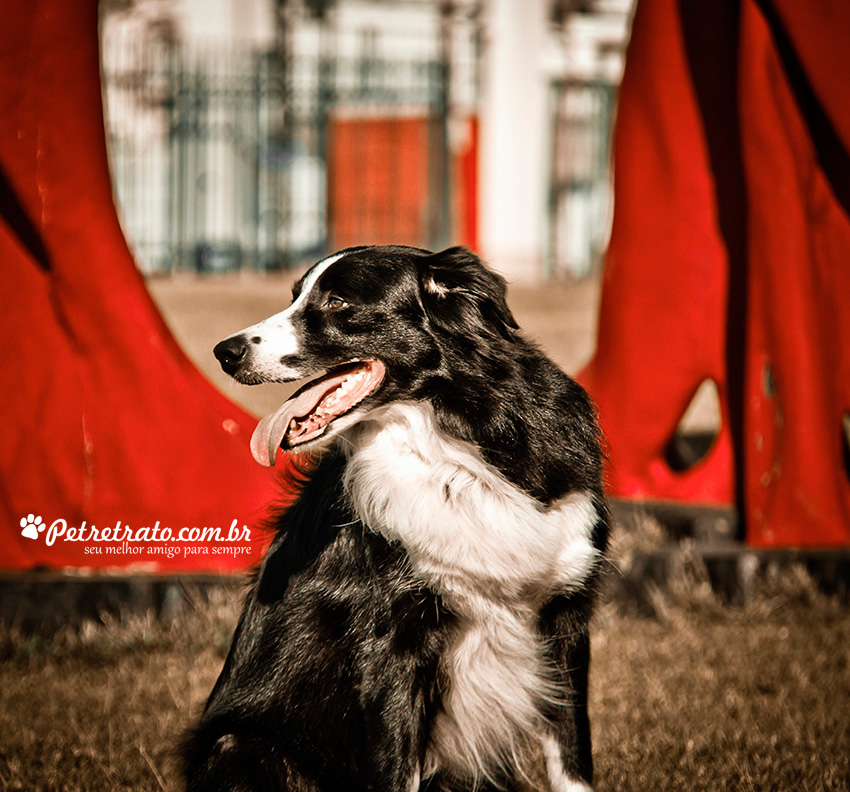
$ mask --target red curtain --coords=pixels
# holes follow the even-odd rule
[[[2,532],[1,568],[130,567],[156,570],[216,570],[243,567],[256,560],[264,542],[258,527],[268,502],[280,494],[272,474],[252,462],[248,445],[255,420],[216,392],[185,357],[161,319],[131,258],[114,211],[104,137],[97,39],[97,3],[56,0],[15,0],[5,5],[0,30],[0,255],[2,302],[0,333],[6,352],[0,371],[0,395],[5,426],[0,431],[0,525]],[[98,554],[90,548],[107,549],[104,543],[58,539],[49,547],[42,527],[61,519],[71,528],[129,526],[134,532],[146,526],[165,528],[221,527],[225,536],[234,522],[249,529],[252,540],[238,543],[248,549],[237,555],[214,550],[229,544],[209,541],[178,543],[172,557],[148,552],[154,542],[137,543],[143,552]],[[42,519],[35,529],[20,525],[31,514]]]
[[[626,498],[710,505],[738,504],[749,541],[754,546],[832,546],[850,544],[850,488],[846,422],[850,419],[850,167],[850,105],[845,96],[850,68],[850,5],[843,1],[747,0],[639,0],[614,132],[615,207],[611,241],[604,277],[597,354],[581,377],[597,400],[610,445],[612,494]],[[665,461],[664,449],[700,382],[714,379],[721,399],[721,431],[705,459],[679,473]]]

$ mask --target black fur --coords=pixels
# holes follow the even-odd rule
[[[334,447],[324,455],[295,503],[277,521],[277,534],[248,597],[225,666],[185,750],[188,790],[405,790],[424,759],[432,720],[441,700],[440,657],[453,635],[454,617],[439,596],[414,578],[402,547],[363,526],[347,503],[340,484],[346,457]],[[591,492],[600,517],[592,539],[602,551],[607,541],[607,515],[602,488],[600,441],[593,405],[585,392],[521,335],[505,300],[505,282],[460,247],[437,253],[410,248],[353,248],[323,273],[296,320],[301,349],[280,362],[308,373],[352,359],[378,358],[387,366],[384,384],[368,398],[376,406],[400,400],[430,401],[440,430],[475,445],[482,457],[508,480],[545,505],[573,491]],[[593,579],[582,592],[557,592],[539,611],[539,634],[567,706],[554,704],[544,714],[562,747],[565,770],[574,778],[591,781],[592,771],[587,705],[588,631]],[[423,781],[421,789],[466,789],[466,782],[439,777]],[[345,307],[331,311],[326,308],[331,295],[344,301]],[[244,365],[250,366],[250,339],[242,339],[248,350]],[[293,290],[298,298],[307,276]]]
[[[246,602],[226,663],[187,751],[190,789],[310,789],[351,790],[401,789],[413,766],[424,754],[427,736],[422,727],[436,704],[437,663],[451,620],[437,597],[406,575],[401,551],[362,526],[344,506],[339,484],[343,457],[336,452],[324,458],[297,501],[280,520],[278,536],[270,548],[257,581]]]

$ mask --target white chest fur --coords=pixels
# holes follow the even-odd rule
[[[546,673],[535,632],[534,617],[542,595],[581,586],[599,560],[590,535],[598,515],[588,494],[574,492],[546,509],[482,460],[474,447],[438,431],[430,406],[417,403],[399,403],[380,409],[346,433],[349,460],[345,485],[354,508],[366,525],[405,547],[415,572],[442,594],[459,619],[459,629],[444,666],[451,684],[444,704],[446,715],[435,725],[432,760],[462,772],[482,773],[506,760],[539,725],[538,703],[548,696]]]

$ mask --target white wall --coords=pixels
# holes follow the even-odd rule
[[[547,30],[547,0],[489,0],[483,70],[481,125],[479,229],[482,252],[491,265],[511,280],[534,280],[542,276],[545,226],[545,207],[548,159],[547,81],[543,68],[544,46]]]
[[[272,4],[267,0],[180,0],[177,5],[180,10],[181,26],[187,40],[210,40],[249,41],[257,43],[271,42],[274,38],[275,32]]]

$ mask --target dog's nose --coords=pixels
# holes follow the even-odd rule
[[[223,370],[227,373],[231,375],[236,372],[245,356],[247,347],[242,336],[235,336],[224,340],[215,346],[213,353],[220,363]]]

